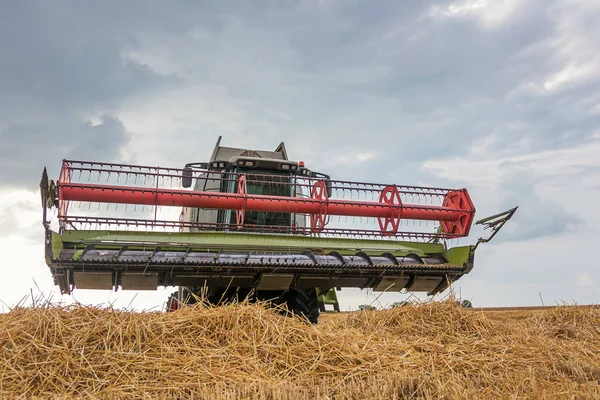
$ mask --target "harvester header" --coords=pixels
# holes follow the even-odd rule
[[[41,185],[44,226],[46,230],[46,260],[62,293],[69,293],[74,289],[155,289],[159,286],[180,286],[195,294],[201,290],[219,298],[251,292],[263,297],[276,294],[292,308],[307,308],[319,293],[331,293],[335,287],[356,287],[376,290],[440,292],[472,269],[475,246],[447,247],[447,241],[468,236],[475,217],[475,208],[467,190],[335,180],[326,174],[309,169],[303,163],[289,160],[283,143],[274,151],[258,151],[220,146],[220,138],[208,162],[190,163],[181,168],[64,160],[58,180],[52,182],[44,169]],[[480,221],[495,234],[514,213],[514,209]],[[54,221],[49,219],[51,209],[57,209]],[[177,301],[183,302],[181,289]]]

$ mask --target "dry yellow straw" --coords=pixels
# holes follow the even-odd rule
[[[185,308],[172,313],[149,312],[141,313],[79,306],[63,307],[49,305],[15,309],[0,316],[0,397],[51,397],[184,398],[327,399],[382,398],[533,398],[537,397],[600,398],[600,309],[565,306],[543,311],[487,313],[463,309],[448,302],[402,307],[385,311],[367,311],[324,316],[320,325],[312,326],[297,318],[287,318],[259,305],[239,304],[216,308],[201,306]]]

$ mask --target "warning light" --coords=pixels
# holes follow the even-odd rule
[[[299,161],[298,165],[300,166],[298,167],[304,167],[305,165],[304,161]]]

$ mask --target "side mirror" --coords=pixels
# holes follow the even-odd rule
[[[183,169],[182,176],[182,186],[185,188],[191,188],[193,181],[193,173],[194,169],[198,170],[206,170],[208,167],[208,163],[202,162],[197,162],[193,163],[187,163]],[[200,171],[198,172],[204,172]]]
[[[192,186],[193,174],[193,170],[190,166],[185,166],[183,170],[182,177],[182,186],[185,188],[189,188]]]

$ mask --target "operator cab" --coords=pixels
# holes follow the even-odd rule
[[[231,193],[239,193],[242,189],[247,194],[288,197],[310,197],[306,185],[298,184],[301,179],[315,177],[330,180],[328,175],[311,171],[303,163],[289,160],[283,141],[274,151],[258,151],[220,146],[221,137],[219,137],[209,163],[190,163],[185,166],[181,185],[186,188],[193,187],[193,191]],[[250,231],[257,232],[257,226],[279,228],[271,231],[278,233],[295,233],[297,227],[306,228],[306,215],[278,212],[275,205],[273,211],[245,211],[243,227],[238,224],[237,231]],[[229,210],[197,209],[184,208],[182,212],[183,221],[189,223],[192,228],[183,228],[192,231],[200,229],[230,230],[236,223],[236,212]],[[245,177],[245,188],[239,188],[241,175]],[[194,170],[203,172],[194,174]],[[332,188],[328,187],[329,195]]]

